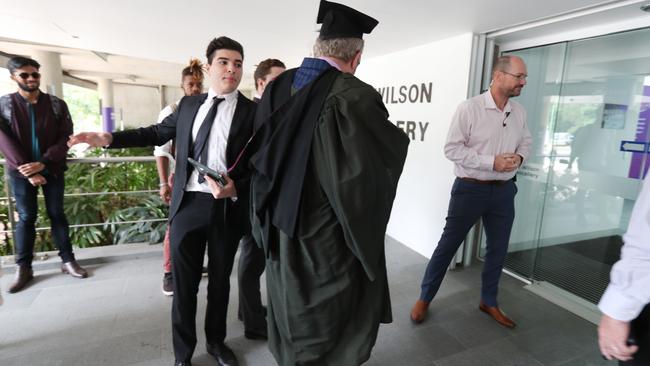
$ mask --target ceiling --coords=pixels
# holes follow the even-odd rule
[[[282,59],[289,67],[297,66],[303,57],[309,54],[318,27],[315,23],[318,0],[283,0],[271,1],[257,0],[223,1],[115,0],[108,2],[81,0],[33,0],[28,2],[5,1],[0,8],[0,52],[28,55],[33,48],[46,49],[62,53],[62,68],[75,76],[92,80],[100,76],[108,76],[118,81],[152,85],[177,85],[180,68],[192,57],[204,58],[205,46],[215,36],[226,35],[242,43],[245,51],[245,77],[241,86],[252,85],[251,76],[257,62],[270,57]],[[365,57],[374,57],[468,32],[483,33],[599,5],[631,1],[565,0],[527,1],[517,0],[465,0],[461,1],[413,0],[392,1],[384,0],[344,0],[339,1],[377,18],[381,23],[367,39]]]

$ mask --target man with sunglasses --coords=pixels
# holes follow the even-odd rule
[[[69,235],[69,226],[63,208],[64,182],[64,173],[66,169],[67,141],[73,130],[73,125],[66,103],[55,96],[44,93],[39,90],[40,85],[39,62],[25,57],[12,57],[7,64],[12,79],[17,83],[18,91],[0,98],[0,149],[8,162],[11,187],[19,217],[14,239],[17,265],[15,280],[7,290],[12,294],[24,288],[33,278],[32,264],[35,236],[35,224],[38,212],[37,201],[38,187],[42,188],[48,215],[51,223],[51,234],[59,250],[59,255],[63,262],[61,270],[77,278],[87,278],[87,272],[76,262]]]
[[[517,56],[502,56],[495,61],[489,91],[469,99],[459,105],[451,123],[444,149],[446,157],[454,163],[454,172],[457,177],[453,185],[446,223],[440,240],[427,266],[421,286],[421,294],[411,311],[411,320],[416,323],[422,322],[425,318],[429,304],[437,293],[449,264],[471,228],[480,217],[485,229],[487,248],[482,274],[482,287],[479,308],[504,327],[515,328],[515,322],[505,315],[497,305],[498,285],[507,249],[514,218],[514,198],[517,192],[515,180],[517,170],[531,152],[532,138],[527,126],[526,112],[522,106],[509,98],[519,96],[526,83],[527,71],[524,61]]]

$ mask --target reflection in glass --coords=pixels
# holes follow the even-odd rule
[[[648,153],[625,151],[625,147],[647,146],[650,118],[650,31],[646,29],[584,40],[508,52],[523,58],[528,66],[528,84],[518,99],[528,111],[529,125],[535,141],[535,155],[528,160],[518,175],[519,193],[516,200],[516,217],[505,267],[531,279],[548,282],[596,303],[608,282],[611,266],[619,257],[622,235],[626,229],[632,208],[640,187],[640,180],[648,169]]]

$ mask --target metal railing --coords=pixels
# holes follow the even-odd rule
[[[14,216],[15,206],[13,196],[11,192],[10,182],[7,163],[5,159],[0,159],[0,162],[4,167],[5,196],[0,197],[0,201],[7,201],[9,229],[0,229],[0,236],[4,236],[8,240],[8,233],[13,239],[15,236],[15,230],[16,224]],[[145,163],[150,163],[155,162],[155,157],[151,156],[137,156],[135,157],[107,157],[85,158],[71,158],[67,159],[67,164],[108,164],[138,162]],[[64,198],[71,197],[97,196],[114,195],[132,195],[158,193],[158,190],[150,190],[112,191],[89,192],[77,193],[64,193]],[[120,225],[151,222],[160,222],[167,221],[167,218],[155,218],[151,219],[143,219],[128,221],[101,222],[69,225],[69,229],[110,225]],[[35,231],[48,231],[51,227],[37,227]],[[11,255],[15,254],[15,250],[14,245],[10,245],[11,249]],[[38,198],[44,197],[39,193]]]

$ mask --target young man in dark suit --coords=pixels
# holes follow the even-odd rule
[[[235,355],[225,344],[227,307],[230,287],[229,279],[239,239],[249,230],[248,209],[249,173],[246,162],[238,161],[238,157],[252,134],[255,104],[237,91],[242,76],[243,48],[238,42],[226,37],[220,37],[211,41],[206,51],[210,88],[207,94],[184,97],[175,112],[160,123],[136,130],[113,133],[81,133],[70,137],[69,145],[86,142],[92,146],[124,147],[160,145],[175,137],[177,161],[170,208],[172,267],[174,278],[174,296],[172,308],[173,341],[176,366],[191,365],[191,359],[196,343],[196,326],[195,321],[198,291],[206,242],[208,246],[208,289],[205,325],[207,351],[216,358],[219,365],[238,365]],[[187,162],[189,156],[215,170],[223,172],[227,183],[214,198],[205,177]]]

